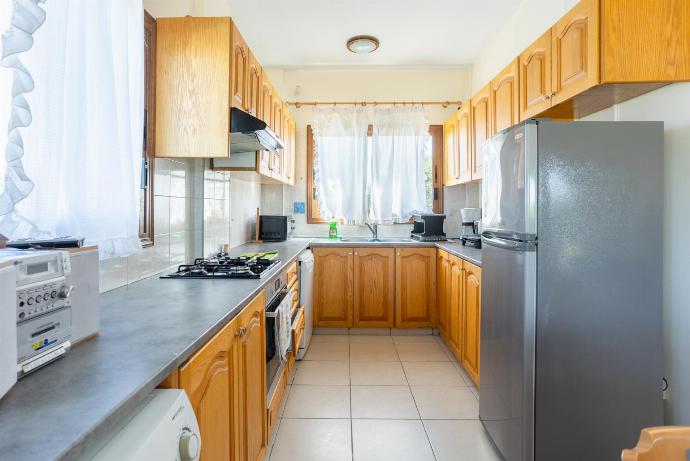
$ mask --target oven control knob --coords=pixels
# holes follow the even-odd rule
[[[69,297],[74,288],[74,286],[70,285],[63,285],[60,289],[58,293],[58,297],[62,299],[70,298]]]
[[[179,440],[179,450],[181,461],[193,461],[197,459],[200,451],[200,442],[198,436],[187,428],[184,428]]]

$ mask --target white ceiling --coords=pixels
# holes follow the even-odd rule
[[[486,41],[507,22],[519,4],[520,0],[227,0],[231,14],[262,65],[269,67],[342,66],[445,66],[452,67],[472,64]],[[356,55],[346,50],[345,43],[349,37],[360,34],[375,35],[382,44],[377,51],[369,55]]]

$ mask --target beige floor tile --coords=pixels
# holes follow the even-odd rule
[[[425,420],[423,422],[432,445],[437,461],[500,461],[500,457],[496,452],[482,426],[479,421],[454,420]]]
[[[350,386],[322,385],[292,385],[283,416],[285,418],[350,418]]]
[[[324,342],[320,343],[311,343],[304,358],[306,360],[329,361],[348,361],[349,357],[349,343],[331,342]]]
[[[474,382],[472,380],[464,369],[462,365],[456,361],[454,361],[454,366],[455,364],[456,369],[460,375],[467,384],[469,386],[475,386]]]
[[[467,387],[433,386],[411,386],[412,392],[418,409],[420,414],[423,419],[478,419],[478,400]]]
[[[397,344],[402,343],[436,343],[436,337],[432,335],[393,335],[392,338],[393,342]]]
[[[282,419],[270,457],[270,461],[352,461],[351,434],[351,424],[349,419]]]
[[[403,367],[408,381],[410,385],[426,385],[449,386],[466,386],[467,384],[462,378],[452,363],[448,362],[403,362]]]
[[[301,361],[297,363],[293,384],[331,385],[350,385],[349,372],[349,363],[345,361]]]
[[[350,377],[352,385],[407,385],[407,380],[403,371],[401,362],[360,362],[352,361],[350,364]]]
[[[409,386],[353,386],[351,390],[351,396],[352,418],[385,419],[419,419],[419,415],[411,392]]]
[[[399,361],[398,355],[392,342],[389,344],[374,344],[360,343],[350,344],[350,361]]]
[[[349,335],[350,344],[392,344],[393,341],[390,335]]]
[[[352,421],[352,432],[354,459],[358,461],[434,461],[434,456],[421,421],[415,420],[377,420],[357,419]]]
[[[446,353],[438,344],[432,343],[396,343],[395,345],[401,360],[405,362],[413,362],[417,361],[426,362],[438,362],[451,361]]]
[[[349,335],[337,334],[330,335],[326,334],[322,334],[320,335],[312,335],[310,344],[323,343],[349,343]]]
[[[390,328],[349,328],[349,335],[366,335],[364,336],[381,335],[390,336],[391,332]]]

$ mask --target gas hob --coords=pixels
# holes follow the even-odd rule
[[[219,253],[211,258],[197,258],[193,264],[183,265],[178,266],[177,271],[160,277],[163,278],[183,278],[206,279],[216,279],[220,278],[229,279],[254,279],[261,278],[272,272],[272,270],[278,265],[280,261],[261,258],[239,257],[231,257],[225,253]]]

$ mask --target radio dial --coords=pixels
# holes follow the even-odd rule
[[[182,461],[193,461],[197,459],[200,449],[200,445],[198,436],[187,428],[184,428],[179,440],[179,453]]]

